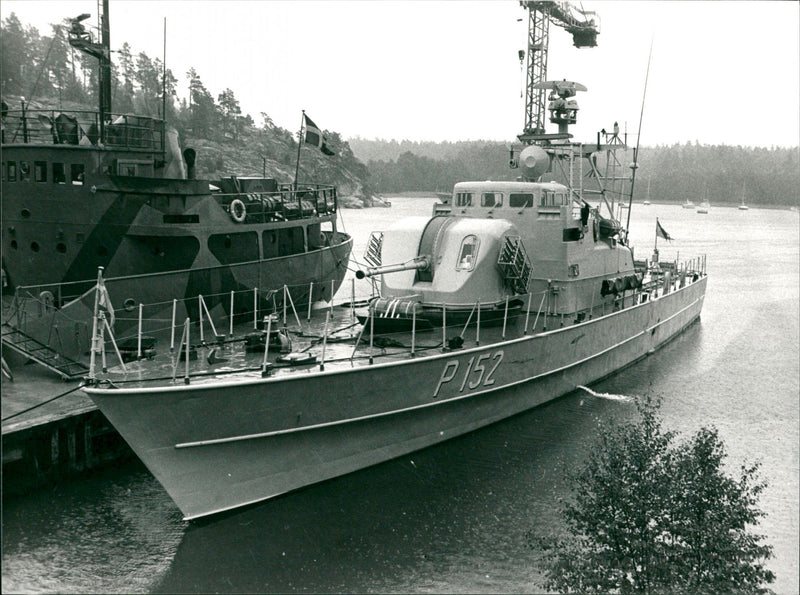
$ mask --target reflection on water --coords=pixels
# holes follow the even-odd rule
[[[127,467],[20,499],[3,498],[3,591],[8,592],[527,592],[541,590],[535,552],[527,547],[526,531],[542,535],[560,529],[556,502],[567,493],[567,474],[579,466],[603,425],[635,415],[635,396],[661,396],[665,426],[688,437],[702,426],[716,425],[727,448],[732,473],[744,462],[759,460],[769,485],[760,503],[768,515],[759,528],[776,551],[769,565],[779,576],[774,591],[787,594],[799,593],[798,576],[798,446],[800,264],[797,214],[756,209],[744,213],[720,207],[701,217],[678,206],[653,205],[633,212],[637,258],[644,258],[650,250],[656,215],[677,241],[658,245],[664,255],[707,253],[711,277],[701,320],[658,352],[602,381],[545,406],[437,446],[248,509],[202,522],[187,524],[158,483],[139,466]],[[391,208],[345,212],[348,232],[356,238],[354,256],[360,259],[370,231],[382,229],[400,214],[427,214],[433,201],[397,199]]]
[[[2,592],[48,592],[71,593],[108,592],[148,592],[169,566],[184,529],[180,513],[154,478],[137,462],[119,469],[98,473],[86,479],[73,481],[42,490],[24,498],[16,497],[3,498],[3,583]]]

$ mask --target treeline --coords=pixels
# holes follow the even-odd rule
[[[152,59],[144,52],[135,52],[127,42],[112,54],[112,113],[132,113],[164,118],[179,131],[182,144],[198,148],[197,174],[211,179],[217,175],[267,175],[285,182],[293,182],[297,155],[296,133],[276,126],[267,112],[260,112],[258,125],[249,114],[244,114],[233,90],[227,87],[215,98],[205,85],[194,67],[185,73],[189,88],[188,98],[179,100],[176,91],[178,79],[158,58]],[[3,99],[10,109],[18,109],[21,98],[25,97],[29,107],[95,110],[98,103],[98,60],[69,46],[67,35],[70,19],[51,25],[49,34],[42,34],[34,27],[23,25],[12,12],[1,24],[0,47],[0,71]],[[353,154],[347,142],[337,132],[324,130],[327,146],[335,152],[335,157],[327,157],[311,149],[304,151],[299,176],[300,181],[330,183],[339,186],[340,195],[369,198],[372,194],[367,182],[367,169]]]
[[[713,204],[738,203],[744,198],[749,205],[800,205],[800,151],[796,148],[759,148],[723,145],[702,145],[696,142],[666,146],[641,147],[634,200],[642,201],[647,197],[649,185],[650,200],[656,202],[682,202],[689,198],[696,203],[706,199]],[[455,182],[467,180],[513,180],[519,173],[508,166],[508,144],[494,141],[467,141],[455,143],[414,143],[409,141],[356,139],[349,140],[355,154],[367,164],[375,191],[386,193],[417,190],[449,191]]]

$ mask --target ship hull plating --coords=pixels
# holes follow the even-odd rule
[[[700,317],[707,279],[704,275],[698,280],[661,297],[583,322],[530,335],[517,332],[513,338],[452,351],[380,364],[341,367],[281,377],[154,388],[120,389],[85,390],[165,488],[188,520],[254,503],[406,454],[479,428],[540,405],[611,374],[655,351]]]

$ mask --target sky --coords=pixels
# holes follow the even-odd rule
[[[179,80],[178,96],[187,96],[186,72],[193,66],[215,99],[226,88],[232,89],[242,108],[260,125],[263,111],[280,127],[298,131],[303,108],[318,125],[348,138],[425,141],[494,140],[513,143],[525,124],[524,77],[517,54],[527,44],[527,12],[514,0],[292,0],[110,0],[111,50],[127,41],[135,53],[144,52],[151,58],[164,58],[164,22],[166,18],[166,64]],[[589,90],[578,95],[578,123],[572,130],[578,140],[592,141],[601,128],[610,129],[615,121],[633,137],[641,124],[641,145],[648,146],[690,142],[767,147],[800,145],[800,3],[793,1],[587,1],[571,3],[597,13],[601,24],[597,47],[577,49],[566,30],[551,24],[547,79],[578,81]],[[2,0],[0,18],[14,12],[22,22],[50,35],[49,24],[87,12],[93,16],[87,23],[97,25],[97,0]]]

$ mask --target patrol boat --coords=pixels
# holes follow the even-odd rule
[[[458,182],[449,197],[434,206],[431,216],[406,218],[370,236],[366,257],[369,265],[358,276],[376,291],[351,326],[338,312],[327,311],[324,325],[290,328],[284,320],[280,341],[272,339],[279,321],[268,317],[262,330],[263,348],[250,363],[231,354],[224,370],[202,359],[177,358],[160,370],[144,366],[127,374],[114,368],[84,389],[169,493],[188,520],[258,502],[447,440],[519,413],[597,381],[653,353],[700,318],[707,282],[704,256],[683,262],[665,262],[655,251],[652,259],[636,260],[624,226],[614,218],[618,197],[631,196],[635,170],[621,170],[628,144],[617,132],[601,132],[593,143],[574,142],[567,128],[576,121],[578,106],[573,98],[584,86],[567,81],[541,81],[538,87],[549,91],[549,121],[558,124],[559,132],[527,131],[519,138],[527,145],[510,159],[521,175],[517,180]],[[313,354],[313,363],[294,365],[276,359],[291,334],[291,354]],[[352,327],[349,341],[338,332]]]
[[[228,176],[213,180],[196,179],[195,164],[202,157],[192,147],[181,151],[176,131],[159,118],[111,113],[108,5],[104,0],[101,18],[101,40],[94,40],[81,22],[87,15],[73,19],[68,37],[72,46],[100,60],[99,111],[86,112],[33,109],[23,101],[18,109],[3,109],[2,182],[2,263],[4,279],[17,294],[22,309],[26,300],[32,313],[79,306],[75,299],[94,286],[98,267],[102,265],[111,302],[117,309],[117,328],[135,324],[137,305],[163,303],[163,308],[150,308],[146,316],[169,320],[173,298],[178,299],[178,315],[198,316],[197,295],[204,295],[207,308],[229,311],[228,291],[260,287],[259,299],[265,300],[271,290],[290,285],[295,304],[331,298],[345,276],[353,239],[336,228],[338,201],[335,186],[324,184],[283,184],[272,178]],[[17,318],[31,334],[52,338],[59,314],[33,321],[30,312]],[[81,317],[64,312],[62,327]]]

